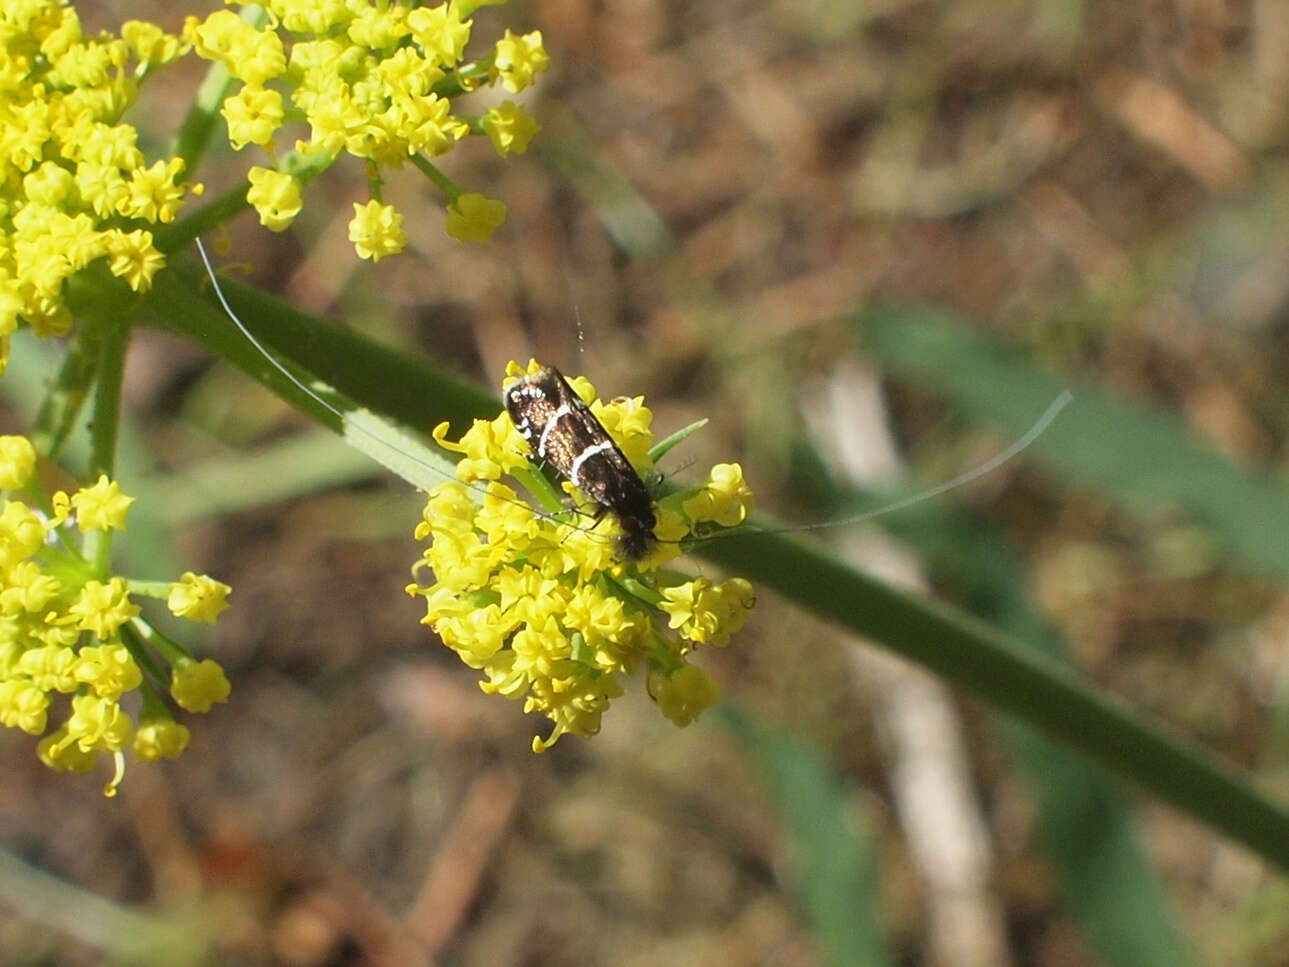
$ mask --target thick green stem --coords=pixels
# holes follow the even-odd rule
[[[1122,702],[1095,687],[1069,667],[959,611],[930,599],[901,592],[783,535],[753,534],[712,541],[696,553],[783,595],[795,603],[862,636],[880,641],[897,653],[929,669],[951,683],[965,687],[994,706],[1023,719],[1086,756],[1135,781],[1185,813],[1202,820],[1285,869],[1289,869],[1289,813],[1230,769],[1187,741],[1159,733]]]

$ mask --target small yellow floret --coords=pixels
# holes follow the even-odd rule
[[[37,750],[39,758],[50,768],[60,771],[78,773],[87,773],[93,771],[99,761],[96,752],[92,749],[83,749],[70,737],[68,726],[64,725],[54,732],[42,739]]]
[[[231,592],[231,587],[208,576],[189,571],[184,573],[179,581],[171,584],[167,604],[169,610],[177,616],[200,622],[214,623],[218,617],[228,606],[227,597]]]
[[[0,512],[0,570],[7,570],[37,551],[45,542],[48,531],[45,522],[26,504],[16,501],[5,501]]]
[[[693,521],[711,521],[727,527],[737,526],[745,521],[752,509],[753,501],[752,491],[744,479],[741,466],[737,463],[716,465],[711,470],[708,481],[691,497],[682,502],[684,511]]]
[[[259,215],[261,224],[273,231],[283,231],[288,227],[302,209],[300,185],[291,175],[254,165],[247,174],[250,185],[247,194],[247,200],[256,210]]]
[[[118,484],[102,474],[95,484],[80,490],[69,499],[75,511],[78,528],[83,532],[92,530],[125,529],[125,515],[135,499],[121,492]]]
[[[131,602],[124,580],[114,576],[105,584],[96,580],[87,581],[82,588],[78,600],[67,609],[68,613],[78,619],[77,627],[82,630],[89,631],[104,639],[113,637],[121,625],[138,614],[140,609]]]
[[[124,694],[137,688],[142,682],[142,673],[126,648],[119,644],[106,644],[98,646],[90,646],[80,649],[74,673],[77,680],[89,686],[92,691],[101,698],[117,701]]]
[[[532,139],[540,129],[539,123],[521,107],[508,100],[499,105],[490,109],[481,120],[481,126],[492,142],[495,149],[499,155],[522,154],[526,151]]]
[[[464,193],[449,205],[447,212],[446,229],[449,235],[462,241],[473,242],[486,242],[505,221],[507,209],[504,203],[477,193]]]
[[[134,291],[146,293],[151,287],[153,277],[165,264],[165,256],[154,246],[154,238],[151,232],[142,229],[126,232],[114,229],[104,233],[105,248],[111,259],[109,267],[113,275],[124,278]]]
[[[191,735],[187,727],[169,718],[143,720],[137,728],[132,744],[132,751],[140,761],[152,761],[177,758],[189,745]]]
[[[229,141],[235,150],[241,150],[248,144],[267,145],[272,142],[274,135],[286,118],[281,94],[273,89],[246,84],[235,94],[225,99],[220,112],[228,125]]]
[[[281,38],[273,30],[261,30],[245,22],[233,11],[221,10],[211,13],[204,22],[191,18],[185,23],[184,36],[201,57],[222,62],[232,76],[249,83],[261,85],[268,80],[285,72],[286,66],[285,50]]]
[[[433,8],[419,7],[408,12],[406,23],[415,41],[422,47],[426,55],[445,67],[455,66],[461,59],[470,37],[471,29],[470,21],[461,19],[456,3],[445,3]]]
[[[178,660],[173,666],[170,693],[180,707],[193,712],[207,712],[216,703],[226,701],[231,691],[231,687],[221,667],[214,660],[207,659],[197,662],[187,658]]]
[[[129,716],[115,700],[102,698],[96,695],[79,695],[72,698],[72,713],[66,724],[68,739],[75,742],[82,751],[118,751],[126,746],[133,733],[133,723]]]
[[[2,435],[0,439],[0,489],[9,490],[16,490],[25,486],[34,471],[36,456],[34,448],[26,437],[15,435]]]
[[[401,252],[407,243],[407,237],[402,228],[403,216],[392,206],[372,200],[363,205],[354,202],[354,216],[349,225],[349,238],[361,258],[377,261],[386,256]]]
[[[688,664],[684,664],[668,673],[659,672],[650,676],[650,693],[665,716],[675,724],[681,726],[689,725],[704,711],[716,703],[721,693],[720,686],[701,668]]]
[[[547,69],[549,65],[549,57],[543,46],[541,31],[536,31],[520,36],[507,29],[504,36],[496,43],[494,66],[503,87],[512,93],[517,93],[533,83],[535,75]]]
[[[10,728],[17,728],[31,735],[39,735],[45,730],[47,723],[48,695],[29,679],[11,678],[0,682],[0,724]]]

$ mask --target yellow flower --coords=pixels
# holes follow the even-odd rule
[[[487,242],[496,229],[504,223],[506,216],[506,206],[501,202],[476,193],[464,193],[449,205],[446,223],[447,233],[461,241],[476,242]]]
[[[179,55],[183,43],[154,25],[133,21],[123,26],[121,40],[104,32],[86,36],[71,5],[33,0],[9,4],[3,17],[4,56],[0,58],[0,86],[5,91],[0,119],[1,210],[5,217],[0,232],[0,371],[7,364],[8,336],[22,319],[38,337],[63,336],[73,323],[64,301],[64,286],[71,277],[102,257],[109,258],[112,273],[125,278],[136,291],[145,291],[163,259],[143,227],[174,220],[185,196],[180,160],[164,157],[149,166],[137,145],[138,132],[119,118],[136,101],[140,80]]]
[[[167,604],[169,610],[177,616],[200,622],[215,623],[219,614],[228,607],[227,599],[232,587],[207,576],[188,571],[184,573],[179,581],[171,584]]]
[[[115,700],[103,698],[96,695],[79,695],[72,698],[72,714],[67,721],[67,738],[75,742],[82,751],[117,751],[125,747],[133,733],[133,722]]]
[[[69,615],[75,616],[78,620],[77,626],[82,630],[90,631],[101,638],[108,638],[114,635],[122,624],[138,614],[140,609],[131,602],[125,582],[120,577],[113,577],[106,584],[96,580],[87,581],[81,590],[77,601],[67,609]]]
[[[79,688],[77,676],[79,656],[65,644],[50,642],[27,650],[20,655],[15,671],[22,676],[27,676],[28,680],[43,692],[71,693]]]
[[[532,139],[540,129],[540,125],[521,107],[508,100],[489,110],[479,123],[492,142],[495,149],[499,155],[522,154],[526,151]]]
[[[664,715],[676,725],[683,726],[690,724],[705,710],[715,704],[720,696],[720,686],[705,672],[696,666],[686,664],[670,670],[651,673],[649,681],[649,692]]]
[[[0,682],[0,724],[10,728],[16,728],[33,735],[39,735],[45,730],[49,703],[48,695],[33,682],[20,678],[11,678]]]
[[[231,687],[221,667],[214,660],[207,659],[197,662],[190,659],[181,659],[172,666],[171,695],[180,707],[193,712],[207,712],[214,704],[226,701],[231,691]]]
[[[475,420],[459,442],[453,443],[445,438],[450,426],[446,421],[432,429],[432,437],[440,447],[463,455],[464,459],[457,462],[456,472],[457,478],[467,483],[482,480],[493,480],[504,474],[527,466],[528,462],[525,452],[526,445],[507,415],[503,412],[491,421]]]
[[[549,65],[549,57],[543,46],[541,31],[534,31],[518,37],[508,28],[503,37],[497,41],[494,62],[494,68],[504,88],[512,93],[517,93],[532,84],[536,74],[545,70]]]
[[[232,76],[251,84],[259,85],[285,72],[286,66],[285,50],[280,37],[271,30],[261,30],[245,22],[233,11],[222,10],[211,13],[204,22],[190,16],[184,26],[184,36],[200,56],[222,63]]]
[[[414,39],[427,54],[445,67],[455,66],[461,59],[470,37],[471,28],[469,21],[463,21],[458,11],[458,6],[454,1],[433,8],[419,7],[408,12],[406,22]]]
[[[48,499],[54,514],[49,522],[22,501],[6,501],[0,511],[0,725],[39,735],[47,730],[52,709],[66,710],[66,702],[51,703],[55,694],[72,694],[71,713],[38,743],[38,756],[53,769],[87,772],[103,754],[116,762],[115,776],[105,791],[111,796],[122,779],[127,752],[142,760],[177,755],[189,741],[186,727],[170,721],[162,697],[143,675],[138,656],[149,654],[150,667],[173,666],[175,693],[189,710],[204,711],[228,695],[228,683],[214,662],[196,662],[141,617],[132,595],[171,596],[176,613],[191,620],[212,620],[224,604],[228,586],[190,572],[170,586],[101,574],[89,547],[77,546],[83,533],[121,528],[130,500],[106,477],[70,496],[60,490]],[[0,470],[14,483],[31,474],[23,469],[35,461],[22,438],[0,438]],[[131,742],[132,723],[121,707],[133,692],[141,693],[146,722]],[[94,539],[94,551],[101,551],[107,534]],[[57,531],[57,541],[45,540],[50,531]]]
[[[0,614],[36,613],[44,611],[61,590],[61,583],[54,576],[46,574],[36,562],[28,560],[13,565],[8,571],[4,585],[0,590]]]
[[[354,203],[354,216],[349,225],[349,238],[361,258],[378,261],[385,256],[400,253],[407,243],[407,238],[402,229],[402,216],[393,206],[385,205],[372,199],[364,205]]]
[[[367,2],[363,0],[267,0],[264,24],[248,23],[230,9],[185,21],[182,38],[198,56],[220,63],[245,84],[221,105],[233,148],[261,145],[273,156],[279,132],[288,120],[307,126],[307,137],[294,138],[295,151],[307,159],[292,179],[253,167],[248,200],[270,230],[283,231],[300,211],[302,185],[344,153],[369,161],[369,179],[375,184],[413,158],[448,199],[447,232],[463,241],[486,241],[506,217],[504,204],[462,190],[425,160],[447,152],[469,133],[486,133],[500,154],[523,153],[539,128],[535,121],[510,101],[492,109],[474,126],[454,113],[454,98],[489,83],[517,92],[550,64],[539,31],[521,35],[508,31],[480,61],[465,60],[473,28],[470,18],[483,0],[456,0],[432,6]],[[360,257],[376,260],[403,250],[407,243],[396,211],[373,201],[350,222],[350,236]],[[113,170],[78,172],[75,185],[94,212],[110,212],[135,203],[132,178],[116,179]],[[38,115],[13,128],[11,151],[37,162],[42,139],[32,132],[45,117]],[[172,47],[140,27],[132,27],[124,48],[150,60]],[[81,152],[75,160],[113,166],[100,152]],[[80,131],[75,141],[93,145],[104,140],[95,131]],[[60,184],[38,185],[42,197],[56,197]],[[0,340],[4,334],[5,304],[0,291]],[[61,283],[57,263],[46,267],[48,277]]]
[[[188,746],[191,738],[190,730],[185,726],[169,718],[146,719],[139,724],[133,739],[132,750],[140,761],[152,761],[177,758]]]
[[[128,233],[113,229],[104,234],[104,246],[111,259],[109,267],[113,275],[124,278],[134,291],[145,292],[150,289],[153,277],[165,264],[164,255],[154,247],[152,233],[145,230],[136,230]]]
[[[353,15],[349,5],[343,0],[273,0],[265,6],[281,20],[285,28],[293,32],[303,32],[324,34],[349,22]]]
[[[94,749],[84,750],[70,738],[68,726],[64,724],[60,729],[42,739],[38,746],[38,755],[42,762],[54,770],[78,773],[88,773],[96,767],[98,758]]]
[[[47,531],[45,522],[26,504],[15,501],[5,501],[0,511],[0,571],[6,571],[41,548],[45,542]]]
[[[9,490],[16,490],[24,487],[34,471],[36,456],[34,449],[27,438],[15,435],[2,435],[0,439],[0,489]]]
[[[168,161],[158,161],[148,168],[135,168],[130,174],[128,181],[128,194],[117,203],[118,214],[151,222],[173,222],[182,203],[183,188],[175,183],[175,179],[184,171],[184,161],[179,158],[173,158]]]
[[[101,698],[117,701],[124,693],[136,689],[142,683],[142,673],[124,645],[109,645],[83,647],[79,652],[74,675],[77,680],[89,686],[92,691]]]
[[[696,643],[728,644],[732,633],[741,627],[754,604],[751,585],[743,579],[737,578],[716,587],[707,578],[697,578],[692,581],[662,590],[662,601],[657,606],[669,615],[669,627],[678,631],[685,638]]]
[[[259,215],[261,224],[273,231],[284,231],[303,208],[299,183],[290,175],[257,166],[251,168],[248,174],[250,185],[247,194],[247,200],[256,210]]]
[[[353,15],[346,32],[349,39],[357,46],[375,50],[388,50],[396,47],[412,31],[407,22],[408,10],[400,4],[382,7],[362,5],[355,10],[351,3],[350,10]]]
[[[752,509],[753,495],[743,476],[741,465],[735,464],[719,464],[712,468],[707,482],[693,495],[685,500],[682,505],[686,515],[693,521],[712,521],[726,527],[732,527],[743,523]]]
[[[278,128],[284,123],[285,115],[281,94],[272,89],[246,84],[236,94],[224,99],[221,112],[228,126],[230,144],[239,151],[248,144],[270,145]]]
[[[541,752],[564,734],[593,735],[613,698],[621,694],[624,680],[642,666],[649,667],[649,690],[669,719],[685,725],[718,698],[716,685],[686,659],[697,643],[726,644],[752,608],[751,584],[738,578],[719,584],[657,571],[660,563],[679,552],[677,544],[666,545],[637,562],[616,559],[611,514],[594,523],[572,512],[540,515],[498,478],[508,473],[518,480],[540,479],[522,455],[527,446],[504,413],[493,421],[476,420],[457,443],[446,440],[446,423],[433,431],[439,445],[463,455],[456,472],[461,482],[433,488],[414,536],[429,543],[414,571],[433,574],[429,583],[409,585],[408,592],[426,599],[425,623],[470,667],[481,669],[483,691],[523,701],[525,710],[545,715],[554,725],[547,739],[534,738],[533,749]],[[606,431],[623,447],[626,433],[638,440],[629,450],[646,453],[652,442],[649,412],[640,398],[601,403],[588,381],[575,379],[568,382],[602,419]],[[679,541],[695,526],[678,509],[659,509],[659,519]],[[532,361],[526,370],[513,363],[507,369],[507,381],[540,368]],[[717,470],[712,478],[728,482],[731,474]],[[464,484],[488,481],[482,493]],[[663,633],[664,623],[677,633]]]
[[[94,485],[80,490],[69,499],[77,515],[77,526],[83,532],[91,530],[125,529],[125,516],[134,499],[122,493],[117,483],[102,474]]]
[[[178,37],[167,34],[156,24],[144,21],[131,20],[124,23],[121,29],[121,37],[135,58],[142,64],[150,68],[161,66],[172,61],[178,57],[183,49],[182,43]]]

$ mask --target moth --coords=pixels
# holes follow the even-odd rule
[[[622,532],[618,545],[619,553],[628,560],[639,560],[647,551],[656,522],[651,495],[642,479],[587,405],[581,399],[558,370],[545,365],[536,372],[522,377],[505,391],[505,406],[516,428],[538,456],[595,501],[602,510],[616,517]]]

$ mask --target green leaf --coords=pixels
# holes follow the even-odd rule
[[[442,450],[429,447],[384,419],[364,409],[346,411],[343,438],[350,445],[420,490],[427,490],[448,480],[455,480],[455,461],[447,457]]]
[[[1070,911],[1086,932],[1089,943],[1107,963],[1124,967],[1182,967],[1195,961],[1138,839],[1123,795],[1103,774],[1021,722],[1005,719],[998,722],[1005,748],[1009,749],[1037,802],[1041,846],[1048,857]],[[1006,540],[980,526],[971,526],[960,519],[951,506],[926,504],[914,514],[893,516],[886,524],[898,537],[912,544],[938,574],[959,589],[973,613],[1004,628],[1037,649],[1068,665],[1062,642],[1034,610],[1023,592],[1026,582],[1015,551]]]
[[[672,433],[652,446],[649,451],[650,460],[655,464],[660,460],[673,448],[685,440],[691,435],[704,427],[709,422],[707,418],[702,418]]]
[[[1102,489],[1130,510],[1166,502],[1183,506],[1248,563],[1289,578],[1289,493],[1272,481],[1239,468],[1195,440],[1175,419],[1142,404],[1115,399],[1093,388],[1075,388],[1075,400],[1027,453],[1067,479]],[[1055,378],[1037,370],[999,342],[968,331],[944,313],[915,308],[873,311],[856,320],[866,342],[894,372],[935,387],[971,416],[1018,433],[1066,386]]]
[[[152,508],[171,527],[195,520],[248,510],[331,487],[368,479],[380,473],[369,456],[344,445],[333,433],[318,431],[296,434],[254,452],[221,456],[166,475],[146,477],[129,492],[139,498],[139,506]]]
[[[877,902],[881,891],[875,871],[874,851],[866,830],[859,829],[838,780],[814,750],[789,734],[763,727],[737,707],[727,704],[718,707],[723,721],[756,758],[791,839],[798,864],[797,889],[800,904],[811,922],[829,963],[842,967],[889,964],[891,960],[880,926]]]
[[[398,425],[398,420],[423,425],[446,421],[456,424],[458,436],[473,418],[493,418],[501,405],[485,394],[345,330],[326,325],[256,291],[221,280],[221,285],[245,325],[292,375],[288,376],[253,345],[221,308],[198,295],[190,285],[168,272],[159,277],[151,305],[154,321],[195,339],[340,435],[355,448],[421,490],[455,479],[455,462],[437,448],[426,445]],[[349,397],[360,393],[373,409],[358,406]],[[325,379],[314,375],[325,370]]]

